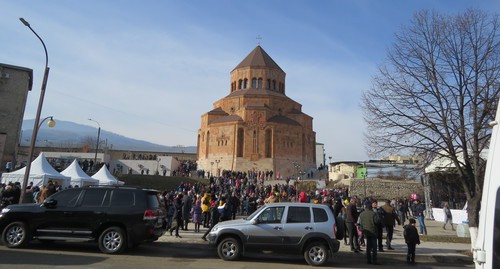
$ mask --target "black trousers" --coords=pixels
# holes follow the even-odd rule
[[[377,238],[378,248],[379,250],[383,250],[383,242],[382,244],[383,238],[382,240],[383,234],[383,225],[377,225]]]
[[[349,242],[351,250],[359,249],[359,239],[355,223],[351,222],[346,222],[349,233]]]
[[[366,235],[366,248],[367,262],[370,263],[377,263],[377,237],[375,236],[370,236]]]
[[[178,236],[179,236],[179,228],[183,225],[183,221],[182,218],[178,218],[174,223],[175,227],[174,225],[170,230],[170,234],[171,233],[175,230],[175,235]]]
[[[210,227],[210,213],[208,210],[207,212],[203,212],[203,216],[204,220],[203,225],[204,223],[204,227],[208,227],[206,228]]]
[[[393,238],[394,226],[392,225],[387,225],[385,226],[387,234],[386,237],[386,244],[389,249],[391,247],[391,243]]]
[[[407,262],[409,263],[413,263],[415,262],[415,258],[416,244],[414,243],[407,243],[408,250],[407,255]]]

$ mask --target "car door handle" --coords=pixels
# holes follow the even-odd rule
[[[277,226],[273,228],[276,230],[282,230],[282,227]]]
[[[308,230],[312,230],[313,228],[314,227],[306,226],[305,229]]]

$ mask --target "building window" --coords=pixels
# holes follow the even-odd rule
[[[238,89],[242,89],[243,87],[243,81],[240,79],[238,82]]]
[[[237,134],[237,156],[235,157],[243,157],[244,141],[244,130],[243,128],[239,128]]]
[[[262,78],[259,78],[258,81],[258,89],[262,89]]]
[[[257,132],[255,129],[253,132],[253,153],[258,153],[258,145],[257,136]]]
[[[257,88],[257,79],[256,78],[252,78],[252,88],[255,89]]]
[[[267,85],[266,86],[268,87],[266,87],[269,91],[271,88],[271,80],[269,79],[267,79]]]
[[[271,90],[276,90],[276,82],[277,81],[273,80],[272,79]]]
[[[244,80],[244,84],[243,88],[246,89],[248,88],[248,79],[245,78]]]
[[[208,158],[209,150],[210,134],[209,130],[207,133],[206,140],[206,147],[205,154],[205,158]]]
[[[267,129],[266,131],[266,135],[265,142],[266,143],[265,148],[265,157],[267,158],[271,158],[272,156],[272,131],[271,129]]]

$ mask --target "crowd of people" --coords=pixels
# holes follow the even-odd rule
[[[23,197],[23,203],[40,203],[53,194],[62,189],[62,186],[55,182],[49,180],[48,183],[41,188],[33,185],[33,182],[30,182],[26,188],[25,193]],[[21,185],[19,181],[14,183],[10,182],[6,184],[0,184],[0,208],[3,208],[9,205],[13,204],[17,204],[20,202],[21,194]]]
[[[360,199],[356,196],[350,197],[348,188],[328,189],[311,192],[299,191],[296,186],[287,182],[272,185],[268,184],[256,174],[249,178],[246,172],[223,171],[222,177],[211,177],[209,184],[195,183],[181,183],[177,189],[163,192],[162,199],[164,199],[167,211],[167,223],[170,234],[180,238],[179,230],[188,230],[188,223],[193,222],[195,232],[201,232],[200,227],[208,228],[202,236],[204,240],[210,231],[218,222],[233,219],[238,215],[249,215],[266,203],[285,202],[322,203],[330,207],[339,224],[343,224],[345,229],[344,243],[349,246],[353,252],[362,252],[361,247],[366,247],[367,262],[371,264],[377,264],[377,251],[393,250],[392,243],[395,225],[400,225],[404,227],[405,240],[408,244],[408,263],[415,263],[415,245],[419,243],[419,234],[415,228],[416,218],[419,222],[421,236],[427,233],[424,218],[425,206],[417,199],[409,199],[405,197],[380,202],[371,198]],[[386,240],[384,245],[382,240],[384,232]]]
[[[337,221],[337,225],[343,225],[345,231],[344,242],[354,252],[362,252],[361,247],[366,247],[367,262],[371,264],[377,264],[377,251],[393,250],[391,243],[393,239],[394,226],[403,224],[405,239],[408,245],[408,263],[415,263],[415,245],[419,243],[419,235],[415,227],[415,218],[419,221],[420,235],[427,234],[424,218],[425,206],[417,199],[409,199],[405,197],[380,202],[371,198],[360,199],[355,196],[350,196],[348,187],[311,191],[307,192],[300,190],[288,181],[271,185],[264,180],[270,174],[230,171],[222,171],[222,176],[210,178],[208,183],[181,183],[176,189],[163,191],[160,197],[165,206],[167,216],[166,220],[170,235],[181,238],[180,230],[188,230],[188,224],[193,222],[194,232],[201,233],[201,227],[208,228],[201,237],[204,241],[211,229],[219,222],[234,219],[239,215],[244,216],[250,215],[266,203],[285,202],[316,203],[324,204],[330,207]],[[57,183],[49,182],[41,189],[30,182],[23,201],[39,203],[61,188]],[[19,203],[21,185],[18,183],[0,184],[0,200],[10,204]],[[385,247],[382,241],[384,231],[386,236]],[[405,225],[408,220],[409,224]]]

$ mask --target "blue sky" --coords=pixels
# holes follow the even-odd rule
[[[87,118],[98,120],[103,129],[134,138],[166,145],[195,145],[202,114],[212,110],[214,102],[227,95],[230,91],[229,72],[257,46],[257,35],[262,36],[261,45],[287,74],[287,95],[303,105],[302,111],[314,118],[313,127],[317,134],[316,141],[325,144],[325,154],[335,160],[368,160],[363,140],[364,124],[360,107],[360,97],[363,91],[369,89],[378,65],[384,63],[387,48],[394,42],[394,33],[409,23],[414,13],[422,9],[431,9],[448,14],[456,14],[472,7],[495,12],[500,11],[500,1],[427,0],[411,1],[396,0],[304,1],[287,0],[227,1],[188,0],[170,1],[124,1],[94,0],[12,1],[0,0],[0,62],[34,69],[34,84],[29,96],[25,114],[26,119],[34,119],[39,96],[45,60],[43,49],[37,38],[18,19],[23,16],[44,40],[48,50],[50,72],[42,115],[94,126]]]

